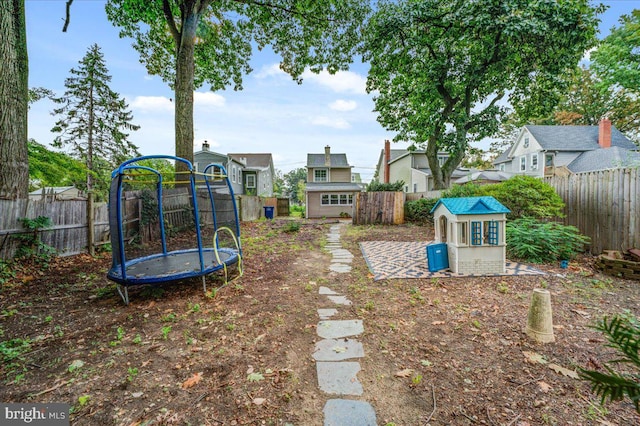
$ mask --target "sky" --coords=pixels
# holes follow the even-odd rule
[[[196,90],[194,112],[194,150],[200,150],[204,140],[208,141],[212,151],[223,153],[272,153],[275,168],[285,173],[305,166],[307,153],[324,153],[324,147],[330,145],[332,153],[345,153],[354,173],[360,173],[363,181],[368,182],[373,176],[385,140],[395,137],[377,122],[372,95],[367,94],[365,89],[368,66],[356,57],[350,70],[336,75],[305,73],[302,85],[298,84],[278,68],[279,58],[266,48],[263,52],[255,51],[250,65],[254,71],[244,77],[243,91],[225,90],[212,93],[206,85]],[[132,46],[132,40],[119,38],[119,30],[108,21],[104,10],[105,0],[75,0],[71,8],[71,18],[67,33],[62,32],[65,14],[65,0],[26,0],[27,39],[29,59],[29,87],[46,87],[61,96],[65,91],[64,82],[94,42],[99,45],[112,78],[110,87],[126,100],[140,129],[130,134],[130,141],[136,145],[142,155],[175,155],[173,91],[157,76],[150,76]],[[57,136],[50,131],[58,117],[50,115],[55,105],[46,99],[32,105],[29,112],[29,137],[46,146]],[[606,36],[621,16],[640,6],[640,0],[600,0],[610,8],[601,16],[600,37]],[[392,144],[393,149],[405,148],[407,143]]]

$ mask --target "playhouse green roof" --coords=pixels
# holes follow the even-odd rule
[[[460,215],[485,214],[510,213],[510,210],[500,203],[494,197],[488,196],[484,196],[482,197],[443,198],[438,201],[431,211],[432,214],[441,203],[453,214]]]

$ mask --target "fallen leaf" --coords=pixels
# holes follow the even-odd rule
[[[200,372],[196,373],[184,382],[182,384],[182,389],[187,389],[192,387],[199,383],[202,377],[203,372]]]
[[[522,352],[525,357],[525,361],[531,364],[547,364],[547,362],[542,355],[538,354],[538,353],[526,351],[522,351]]]
[[[254,398],[252,402],[256,405],[261,405],[267,400],[264,398]]]
[[[434,321],[433,320],[432,325],[441,325],[445,324],[445,321]]]
[[[397,377],[410,377],[413,371],[412,369],[405,369],[400,371],[399,371],[394,374]]]
[[[547,393],[552,389],[550,385],[543,381],[539,381],[538,384],[540,391],[544,393]]]
[[[574,379],[579,379],[579,375],[576,371],[565,368],[556,364],[549,364],[549,368],[550,368],[555,371],[555,372]]]
[[[264,380],[264,376],[261,373],[257,372],[255,372],[247,375],[247,380],[251,382],[256,382]]]

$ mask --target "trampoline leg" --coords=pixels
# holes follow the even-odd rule
[[[127,286],[123,286],[119,284],[117,286],[117,290],[123,300],[126,306],[127,305],[129,304],[128,290],[128,288]],[[124,287],[124,291],[123,293],[123,289]]]
[[[207,291],[206,282],[206,280],[204,274],[202,277],[203,289],[206,296]]]

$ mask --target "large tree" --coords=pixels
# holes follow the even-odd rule
[[[194,132],[193,113],[193,91],[207,82],[214,91],[233,85],[235,89],[242,89],[242,76],[251,71],[249,64],[253,46],[261,49],[269,45],[282,57],[281,69],[298,79],[306,68],[319,72],[325,66],[331,73],[348,67],[359,38],[359,30],[369,10],[369,2],[365,0],[268,0],[108,0],[106,7],[107,15],[114,24],[122,28],[121,35],[131,37],[135,40],[133,47],[140,53],[140,59],[150,74],[161,76],[175,91],[175,155],[192,161]]]
[[[596,51],[591,53],[592,66],[598,75],[612,85],[618,85],[629,90],[640,91],[640,9],[636,9],[629,15],[623,15],[620,19],[620,26],[612,29],[610,35],[606,37]]]
[[[0,5],[0,181],[0,199],[11,199],[26,198],[28,191],[27,117],[28,107],[28,62],[26,38],[25,11],[24,0],[1,0]]]
[[[112,170],[122,161],[137,154],[137,147],[128,140],[128,131],[136,130],[140,127],[131,123],[132,116],[125,101],[109,85],[111,77],[107,70],[103,55],[98,45],[94,44],[90,47],[77,68],[71,69],[72,76],[65,80],[66,91],[63,96],[51,99],[56,103],[62,105],[52,113],[60,117],[51,131],[59,134],[54,140],[54,147],[70,146],[72,154],[87,166],[87,190],[92,191],[95,177],[103,175],[106,169]]]
[[[593,71],[587,68],[578,68],[570,76],[568,89],[564,93],[554,112],[553,119],[553,124],[568,125],[597,125],[602,118],[609,118],[617,129],[636,141],[640,141],[640,91],[636,92],[622,87],[616,84],[609,84],[596,76]]]
[[[371,64],[367,85],[368,91],[377,93],[374,99],[379,122],[387,129],[397,133],[394,140],[412,141],[415,146],[426,146],[426,153],[437,189],[447,187],[452,173],[463,159],[470,142],[494,134],[497,130],[500,119],[506,112],[500,101],[507,96],[513,105],[553,86],[555,79],[569,67],[574,67],[582,57],[585,50],[594,45],[597,23],[597,10],[589,5],[589,0],[545,1],[533,2],[526,0],[421,0],[402,0],[398,2],[386,1],[380,4],[365,33],[364,56]],[[446,150],[450,157],[441,167],[438,162],[437,153]]]

